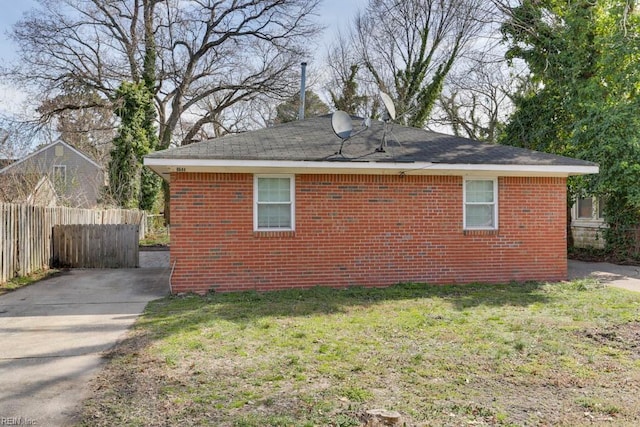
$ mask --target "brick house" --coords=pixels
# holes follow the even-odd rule
[[[494,145],[408,127],[373,122],[370,127],[347,140],[340,155],[341,140],[333,133],[329,115],[206,141],[150,154],[144,163],[170,182],[172,292],[263,290],[319,286],[386,286],[401,282],[420,282],[438,284],[540,280],[561,280],[567,277],[566,236],[566,177],[599,172],[594,163],[506,146]]]

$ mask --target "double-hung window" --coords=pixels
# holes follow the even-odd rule
[[[464,208],[464,230],[483,229],[494,230],[498,228],[497,189],[497,179],[481,179],[465,179],[463,188]]]
[[[600,221],[604,219],[604,201],[602,198],[590,197],[586,197],[584,198],[578,198],[576,204],[575,212],[578,214],[573,217],[577,217],[577,219],[586,220],[596,220]]]
[[[65,186],[67,181],[66,172],[66,165],[54,165],[53,168],[53,180],[56,186]]]
[[[259,231],[283,231],[295,229],[295,205],[294,201],[295,189],[295,179],[293,175],[254,175],[254,230]]]

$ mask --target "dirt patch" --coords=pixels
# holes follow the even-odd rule
[[[620,420],[620,407],[637,407],[640,393],[635,381],[624,381],[625,375],[617,376],[614,382],[597,384],[587,379],[581,379],[558,370],[530,378],[525,382],[515,374],[496,377],[489,372],[470,374],[454,395],[442,400],[436,399],[422,409],[440,425],[503,425],[506,421],[520,425],[612,425]],[[94,397],[85,403],[83,425],[106,425],[108,420],[121,419],[125,422],[140,421],[138,412],[145,414],[143,420],[148,425],[162,425],[164,421],[176,416],[194,425],[205,421],[219,425],[230,425],[222,415],[224,411],[211,407],[205,415],[190,399],[181,398],[184,392],[234,377],[242,377],[248,357],[237,360],[213,360],[203,355],[167,369],[167,361],[152,355],[148,348],[154,343],[147,334],[135,332],[104,356],[113,362],[93,383]],[[255,424],[248,422],[246,425],[278,425],[279,413],[301,418],[305,412],[317,411],[316,402],[301,398],[300,394],[319,397],[331,388],[331,384],[322,382],[319,378],[310,380],[302,389],[284,386],[268,399],[255,399],[248,396],[243,406],[230,411],[256,418]],[[603,329],[594,328],[581,332],[581,336],[598,345],[631,351],[636,358],[640,358],[640,322],[631,322]],[[342,396],[332,410],[333,426],[374,427],[389,425],[372,418],[364,409],[353,409],[353,402]],[[402,426],[413,427],[429,425],[416,420],[406,412],[401,414]],[[381,397],[380,402],[393,402],[401,397],[390,387]],[[124,415],[111,410],[123,406],[132,412]],[[236,391],[239,395],[249,390],[238,383]],[[260,419],[276,420],[269,423],[261,424]],[[400,377],[390,380],[391,385]]]
[[[109,354],[110,364],[93,383],[94,394],[84,407],[83,426],[160,425],[274,426],[315,425],[349,427],[378,426],[383,422],[370,416],[372,408],[397,412],[406,427],[433,425],[638,425],[640,401],[640,321],[621,323],[637,314],[637,294],[616,294],[614,299],[604,298],[608,288],[559,284],[526,289],[510,286],[427,288],[417,297],[414,288],[336,292],[321,289],[277,294],[245,294],[173,297],[152,304],[136,331]],[[580,332],[575,331],[576,322],[583,322]]]
[[[620,350],[629,351],[635,359],[640,359],[640,322],[636,321],[604,328],[594,328],[583,332],[584,336],[601,345],[615,348]]]

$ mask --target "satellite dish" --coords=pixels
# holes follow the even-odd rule
[[[392,121],[396,119],[396,111],[395,106],[390,96],[384,92],[380,91],[380,95],[385,106],[387,112]]]
[[[338,110],[332,114],[332,124],[333,130],[337,136],[343,140],[347,139],[351,136],[353,129],[353,125],[351,117],[347,113],[343,111]]]
[[[359,130],[353,133],[353,122],[351,116],[344,111],[338,110],[332,114],[331,122],[334,133],[341,139],[341,143],[339,151],[334,154],[344,157],[342,151],[347,140],[352,137],[368,129],[370,125],[370,119],[364,119],[362,122]]]

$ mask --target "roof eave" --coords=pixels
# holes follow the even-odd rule
[[[5,167],[0,169],[0,173],[4,173],[13,169],[44,152],[49,150],[53,148],[57,145],[62,145],[71,150],[84,159],[99,169],[104,172],[102,166],[77,149],[72,146],[61,140],[54,141],[56,142],[48,144],[33,152],[11,163]]]
[[[595,165],[564,165],[458,164],[453,164],[422,162],[364,162],[342,161],[288,161],[252,160],[190,159],[145,157],[144,164],[168,181],[170,173],[181,172],[224,173],[276,173],[299,174],[358,174],[389,175],[393,174],[414,175],[455,175],[459,176],[474,175],[501,176],[533,176],[566,177],[575,175],[598,174],[599,168]]]

